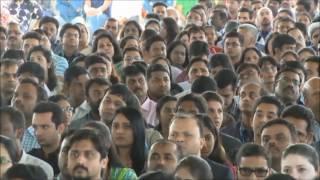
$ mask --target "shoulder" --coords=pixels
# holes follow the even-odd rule
[[[134,180],[137,179],[137,176],[134,170],[129,168],[111,168],[110,179],[113,180],[129,179],[132,180],[130,179]]]

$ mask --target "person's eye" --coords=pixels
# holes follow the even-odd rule
[[[306,168],[300,167],[302,168],[298,168],[298,172],[300,173],[304,173],[306,170]]]

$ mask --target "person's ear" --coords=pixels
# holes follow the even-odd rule
[[[308,144],[312,144],[314,141],[314,135],[311,131],[310,133],[307,133],[306,140],[307,145]]]
[[[64,123],[60,123],[62,124],[58,125],[57,129],[59,134],[62,134],[63,133],[65,128],[65,124]]]
[[[18,128],[20,129],[16,129],[15,132],[15,138],[18,139],[22,139],[24,133],[24,129],[22,128]]]
[[[51,61],[47,64],[48,68],[47,66],[48,69],[51,68],[52,64],[52,61]]]
[[[109,159],[107,155],[106,158],[101,159],[101,169],[108,169],[108,165]]]
[[[205,141],[204,137],[200,137],[200,151],[205,145]]]

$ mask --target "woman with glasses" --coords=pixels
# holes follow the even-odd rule
[[[281,172],[285,174],[287,174],[298,180],[303,179],[315,179],[319,174],[319,156],[317,152],[312,146],[305,144],[296,144],[290,146],[284,151],[282,155],[281,166]]]
[[[63,111],[64,115],[64,119],[63,123],[65,124],[65,127],[68,127],[71,121],[73,114],[73,107],[71,107],[71,105],[68,100],[64,95],[56,95],[49,97],[49,101],[53,102],[58,104],[58,105]]]
[[[0,136],[0,179],[2,179],[2,178],[5,173],[15,162],[17,158],[15,152],[17,152],[14,144],[12,140],[5,136],[1,135]]]

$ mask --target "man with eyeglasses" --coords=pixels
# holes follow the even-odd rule
[[[265,149],[261,146],[256,144],[248,143],[249,144],[244,144],[240,149],[237,154],[236,160],[237,168],[237,179],[240,180],[262,180],[264,179],[271,174],[272,170],[271,169],[271,161]]]
[[[233,31],[225,35],[224,40],[224,46],[223,44],[224,49],[224,53],[229,56],[230,59],[233,65],[238,64],[240,61],[241,55],[243,50],[244,38],[242,35],[237,32],[233,32]]]
[[[300,86],[302,82],[302,79],[299,73],[295,69],[291,68],[284,68],[284,69],[278,72],[275,78],[275,96],[281,100],[284,104],[286,106],[294,104],[297,104],[297,102],[299,98],[301,93],[301,89]]]

